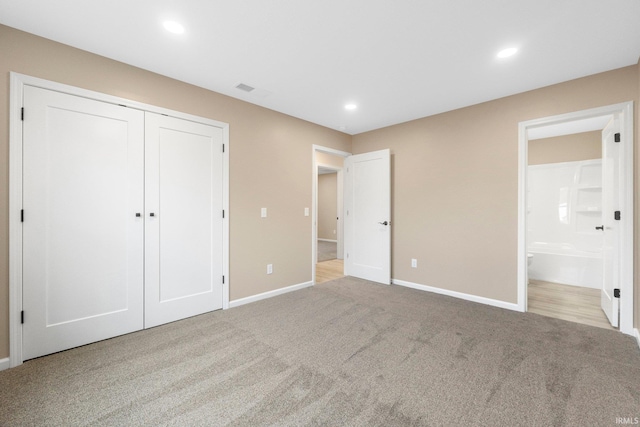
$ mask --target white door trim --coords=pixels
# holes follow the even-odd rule
[[[527,219],[527,195],[528,131],[535,128],[565,123],[573,121],[615,114],[619,114],[621,125],[622,140],[628,142],[621,145],[623,188],[624,196],[620,202],[622,217],[620,224],[621,230],[621,255],[620,288],[621,292],[620,305],[620,331],[630,335],[634,335],[633,322],[634,305],[633,294],[634,285],[633,256],[633,223],[634,219],[633,208],[633,120],[633,101],[623,103],[520,122],[518,132],[518,245],[517,250],[518,270],[517,279],[517,302],[518,310],[523,312],[527,310],[527,243],[526,239]]]
[[[316,153],[320,152],[346,158],[352,154],[350,153],[314,144],[312,146],[312,209],[311,207],[312,217],[311,225],[312,231],[312,238],[311,242],[312,250],[312,254],[311,265],[312,277],[311,281],[315,286],[317,254],[317,207],[318,167],[319,164],[316,159]],[[340,194],[338,197],[342,197]]]
[[[25,85],[42,88],[113,104],[122,105],[132,108],[166,115],[186,120],[222,128],[226,154],[223,160],[223,207],[225,214],[223,233],[223,273],[225,277],[223,288],[223,309],[229,308],[229,215],[229,124],[147,104],[29,76],[10,72],[9,147],[9,321],[10,367],[21,365],[23,360],[22,347],[22,329],[20,318],[22,307],[22,233],[21,219],[23,182],[22,181],[22,132],[21,109],[23,105],[23,90]]]

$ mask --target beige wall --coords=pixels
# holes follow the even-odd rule
[[[337,240],[337,209],[337,173],[323,174],[318,176],[318,238],[322,239]]]
[[[533,165],[597,159],[602,159],[602,152],[601,131],[586,132],[534,140],[528,142],[528,164]]]
[[[513,303],[517,302],[518,122],[627,101],[638,101],[639,93],[638,65],[616,70],[393,126],[357,135],[353,139],[353,152],[357,154],[390,147],[393,156],[392,185],[393,200],[392,219],[394,226],[392,237],[392,278]],[[419,269],[410,268],[410,258],[417,258]]]
[[[9,71],[12,71],[230,123],[230,298],[234,300],[283,287],[311,281],[311,217],[304,217],[304,208],[312,206],[312,143],[345,151],[351,151],[351,136],[133,67],[0,25],[0,193],[0,358],[7,357],[9,352],[8,327],[8,230]],[[268,207],[268,219],[260,219],[260,207]],[[266,276],[267,263],[274,264],[274,274]]]
[[[316,152],[315,157],[316,155],[316,162],[321,165],[333,167],[338,168],[342,168],[344,164],[344,157],[336,155],[323,152]]]

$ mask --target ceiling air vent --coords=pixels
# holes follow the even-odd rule
[[[256,89],[255,88],[250,86],[243,83],[241,83],[234,87],[236,87],[236,88],[246,92],[251,92]]]

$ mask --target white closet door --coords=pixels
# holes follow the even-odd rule
[[[222,308],[223,219],[222,214],[223,154],[222,150],[223,132],[220,128],[147,112],[145,118],[145,200],[146,212],[145,243],[145,327],[150,327]]]
[[[23,355],[25,360],[137,330],[143,328],[143,218],[134,214],[143,212],[143,150],[144,114],[140,111],[47,90],[26,86],[24,90],[23,183],[24,222],[23,227]]]

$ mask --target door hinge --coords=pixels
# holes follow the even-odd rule
[[[20,222],[24,222],[24,211],[22,208],[20,215]]]
[[[619,211],[615,211],[614,214],[614,219],[616,220],[620,220],[621,218],[621,212]]]
[[[348,254],[347,252],[346,257],[349,258],[349,253]]]
[[[222,282],[224,285],[225,281],[225,277],[223,274],[222,278]]]
[[[613,294],[615,298],[620,298],[620,290],[619,288],[614,288],[613,293]]]
[[[621,140],[621,134],[619,133],[615,133],[614,136],[614,142],[619,143]]]
[[[21,324],[24,324],[24,311],[21,311]]]
[[[222,210],[222,218],[225,218],[225,210]]]
[[[22,107],[21,110],[21,121],[24,121],[24,107]]]
[[[224,154],[225,150],[225,144],[222,144],[222,151]]]

